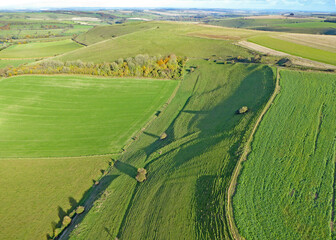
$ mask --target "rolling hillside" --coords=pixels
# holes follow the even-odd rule
[[[157,54],[166,55],[173,53],[179,56],[187,56],[191,58],[206,58],[215,55],[222,57],[242,55],[240,56],[250,56],[247,50],[231,44],[230,40],[225,41],[221,40],[189,36],[193,33],[210,29],[208,27],[189,24],[177,23],[156,23],[144,23],[145,26],[154,24],[155,28],[151,28],[144,31],[139,31],[128,34],[112,39],[108,38],[103,41],[64,55],[59,58],[62,60],[77,60],[97,62],[112,61],[122,58],[133,57],[139,54],[159,55]],[[215,35],[219,31],[228,36],[235,34],[235,32],[213,29]],[[123,28],[121,25],[119,28]],[[101,27],[100,29],[104,31]]]
[[[201,60],[194,60],[189,62],[189,66],[200,66],[196,71],[186,76],[176,96],[168,107],[159,117],[115,164],[114,168],[109,175],[112,181],[109,185],[102,184],[102,189],[91,209],[83,218],[78,219],[74,225],[79,224],[71,234],[70,239],[112,238],[117,237],[121,239],[172,239],[187,236],[191,239],[219,239],[228,238],[229,234],[226,224],[224,205],[227,185],[236,162],[240,144],[244,143],[244,138],[259,111],[273,91],[274,85],[274,75],[272,69],[266,66],[236,64],[231,66],[211,63]],[[148,171],[148,180],[142,184],[136,182],[134,173],[138,167],[145,167]],[[235,111],[244,105],[249,106],[250,112],[245,115],[237,115]],[[159,136],[164,132],[168,133],[166,139],[160,141]]]
[[[4,206],[0,211],[0,217],[7,220],[0,225],[0,239],[8,240],[17,239],[44,239],[47,234],[51,235],[63,217],[71,212],[108,167],[112,157],[119,154],[126,143],[160,108],[170,96],[178,84],[178,81],[168,80],[133,79],[114,79],[83,76],[36,76],[31,75],[0,79],[0,172],[1,176],[0,205]]]

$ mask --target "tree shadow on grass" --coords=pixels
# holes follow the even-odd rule
[[[217,101],[211,109],[204,104],[204,110],[194,111],[202,106],[196,106],[192,100],[201,96],[198,94],[192,94],[165,132],[168,134],[167,138],[163,140],[155,140],[143,149],[147,156],[145,168],[149,168],[155,162],[163,159],[162,164],[170,164],[170,168],[169,174],[173,175],[174,171],[182,169],[188,162],[209,151],[223,141],[228,141],[230,147],[222,149],[218,148],[218,152],[214,159],[205,159],[204,161],[219,161],[224,160],[224,155],[228,155],[228,159],[225,159],[224,167],[210,173],[214,175],[208,175],[197,177],[195,198],[196,200],[197,239],[219,239],[228,238],[228,229],[225,214],[225,199],[227,186],[239,155],[240,147],[244,141],[244,137],[253,122],[257,112],[267,100],[272,93],[273,89],[273,85],[263,83],[269,78],[263,78],[264,71],[259,72],[256,64],[249,67],[250,72],[241,82],[232,94],[227,98],[221,98],[221,90],[225,88],[225,85],[211,89],[206,97],[217,96]],[[191,139],[177,146],[173,145],[171,151],[177,151],[170,159],[163,158],[165,154],[169,154],[169,151],[156,158],[147,161],[152,153],[181,138],[186,137],[186,135],[182,136],[175,135],[181,127],[191,130],[186,134],[194,134],[196,130],[199,131],[196,140]],[[245,115],[235,115],[237,109],[247,104],[252,111]],[[124,231],[127,231],[126,226],[128,211],[126,213],[117,236],[121,236]],[[189,119],[185,120],[183,114],[195,114]],[[147,227],[143,231],[151,229],[151,225]],[[133,198],[128,205],[132,206]],[[133,197],[136,193],[136,188],[133,195]]]
[[[110,236],[112,240],[113,236],[110,231],[107,227],[104,227],[104,231],[108,234],[109,238]]]
[[[114,180],[121,175],[106,175],[100,180],[98,185],[93,185],[90,189],[85,192],[82,198],[78,203],[76,206],[72,206],[66,213],[61,207],[58,207],[59,214],[60,220],[57,224],[53,223],[52,224],[52,225],[57,227],[61,227],[62,223],[63,217],[70,214],[78,205],[81,205],[85,207],[85,211],[81,214],[77,215],[73,218],[71,224],[54,240],[60,239],[60,236],[62,236],[62,239],[68,239],[71,232],[74,230],[75,226],[82,222],[82,221],[93,206],[95,201],[101,197],[101,196],[107,188],[112,182]],[[75,202],[73,198],[69,196],[69,202],[74,204]],[[50,235],[48,233],[47,235],[47,239],[51,239]]]
[[[121,172],[131,177],[131,178],[135,178],[137,174],[137,168],[131,165],[124,162],[118,161],[117,161],[114,166],[115,166],[116,170],[117,169]]]
[[[146,135],[150,136],[154,138],[159,139],[160,137],[160,136],[147,132],[144,131],[143,133]]]

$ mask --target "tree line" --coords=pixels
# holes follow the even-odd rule
[[[121,58],[111,63],[100,63],[84,62],[80,60],[63,62],[59,60],[50,59],[31,65],[22,65],[18,67],[14,67],[10,66],[2,69],[0,69],[0,76],[5,77],[9,77],[17,75],[30,74],[82,74],[100,76],[127,77],[141,77],[156,78],[177,79],[181,79],[184,73],[184,69],[187,59],[186,57],[179,57],[173,54],[165,56],[160,56],[138,55],[135,57],[130,57],[125,59]]]

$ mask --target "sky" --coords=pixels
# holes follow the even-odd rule
[[[167,7],[184,8],[212,8],[247,9],[274,9],[293,10],[316,11],[336,11],[336,0],[121,0],[54,0],[0,0],[0,9],[14,8],[18,9],[23,8],[35,8],[39,9],[44,8],[55,8],[78,7],[96,7],[119,8],[139,8],[137,7],[146,8],[163,8]]]

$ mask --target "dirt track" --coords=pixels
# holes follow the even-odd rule
[[[293,64],[302,66],[307,67],[322,69],[336,69],[336,66],[319,62],[299,57],[295,56],[282,52],[271,49],[251,42],[245,41],[241,41],[237,43],[239,44],[238,45],[251,50],[259,52],[263,54],[271,55],[276,56],[281,56],[290,58]]]
[[[248,155],[251,151],[251,144],[253,140],[254,135],[258,127],[264,116],[267,112],[271,106],[275,98],[280,91],[280,76],[279,69],[277,69],[276,83],[274,91],[272,95],[264,108],[258,118],[245,145],[244,150],[238,161],[235,169],[231,178],[231,181],[228,189],[227,206],[228,211],[227,212],[227,218],[231,234],[233,239],[238,240],[244,240],[244,237],[241,236],[235,223],[234,217],[232,200],[236,190],[237,181],[242,167],[242,162],[246,160]]]

